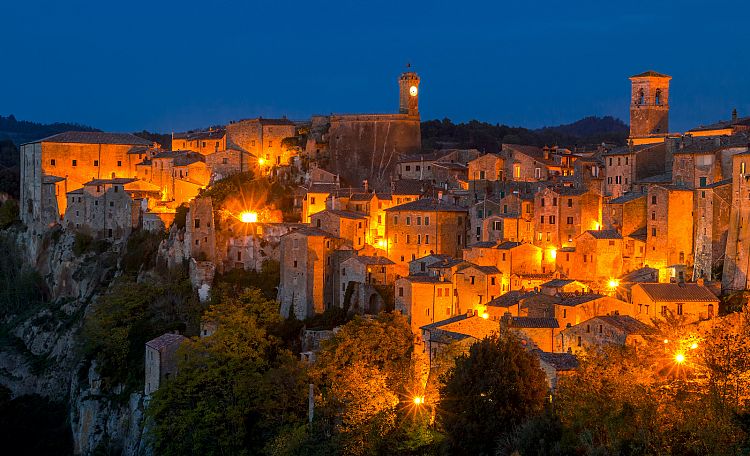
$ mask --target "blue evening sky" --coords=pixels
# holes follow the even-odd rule
[[[397,77],[409,61],[422,78],[420,108],[423,120],[448,117],[455,121],[478,120],[533,127],[571,122],[587,115],[614,115],[628,122],[629,76],[650,69],[673,75],[671,94],[671,129],[677,131],[727,118],[735,106],[742,115],[750,115],[750,1],[725,0],[721,2],[635,0],[446,2],[442,1],[204,1],[63,1],[1,0],[0,5],[0,115],[14,114],[20,120],[80,122],[110,131],[178,131],[261,115],[303,119],[314,113],[392,112],[397,109]]]

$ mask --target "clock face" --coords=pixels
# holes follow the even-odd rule
[[[409,90],[410,95],[412,96],[416,96],[418,92],[418,90],[416,86],[411,86]]]

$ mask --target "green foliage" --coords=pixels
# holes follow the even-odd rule
[[[6,228],[19,219],[19,207],[17,201],[11,199],[3,203],[0,203],[0,229]]]
[[[217,275],[215,279],[215,285],[229,287],[236,291],[240,291],[247,287],[259,288],[268,299],[275,299],[280,279],[280,265],[278,261],[268,259],[263,262],[260,273],[254,270],[234,269],[230,270],[224,274]]]
[[[542,411],[548,388],[545,376],[535,356],[523,348],[518,339],[510,333],[503,333],[498,336],[487,337],[471,346],[468,353],[460,355],[445,376],[438,411],[438,419],[447,435],[446,443],[452,453],[471,454],[492,454],[496,446],[496,439],[519,424]]]
[[[307,383],[303,369],[294,355],[281,347],[278,339],[268,333],[266,328],[280,321],[275,302],[265,299],[259,290],[247,290],[239,295],[221,296],[220,305],[212,305],[204,318],[218,325],[216,332],[211,336],[186,343],[180,350],[183,360],[179,366],[179,373],[156,393],[147,412],[155,424],[152,434],[156,455],[221,455],[280,454],[273,449],[279,446],[278,437],[281,433],[298,428],[303,423],[306,412]]]
[[[108,386],[124,383],[136,388],[143,383],[143,372],[144,346],[147,341],[168,331],[179,330],[184,333],[197,334],[201,307],[193,293],[189,280],[184,271],[172,271],[170,275],[155,283],[136,282],[131,276],[125,275],[118,277],[108,291],[98,299],[92,311],[87,314],[84,324],[83,338],[85,354],[98,361],[99,371]]]
[[[36,270],[22,263],[21,254],[13,240],[0,235],[0,249],[3,253],[0,257],[0,317],[7,317],[44,302],[44,294],[45,286],[43,280]]]
[[[128,239],[126,248],[123,256],[121,265],[124,272],[132,274],[138,273],[142,269],[150,269],[155,268],[159,245],[166,235],[164,233],[143,230],[132,232]]]
[[[77,257],[90,252],[100,254],[106,251],[110,246],[109,242],[103,239],[98,240],[94,240],[93,237],[80,231],[75,233],[75,236],[73,248],[73,252]]]
[[[184,229],[186,225],[187,216],[189,209],[188,205],[184,203],[177,207],[175,213],[175,217],[173,221],[173,226],[175,226],[179,229]]]
[[[46,455],[64,455],[73,453],[73,444],[68,421],[66,404],[52,401],[37,395],[31,395],[21,396],[11,399],[10,392],[6,387],[0,387],[0,441],[3,445],[3,454]]]
[[[319,413],[318,431],[326,435],[331,434],[339,452],[347,454],[373,454],[384,448],[417,447],[431,443],[429,436],[413,439],[419,433],[400,431],[401,426],[422,429],[427,425],[412,414],[415,406],[411,401],[414,392],[418,389],[412,362],[413,336],[405,318],[397,314],[382,313],[373,319],[357,317],[342,327],[334,337],[324,343],[311,370],[311,375],[321,392],[321,404],[315,413]]]

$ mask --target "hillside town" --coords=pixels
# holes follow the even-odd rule
[[[509,331],[537,358],[552,393],[559,379],[576,369],[581,354],[606,346],[640,347],[666,323],[696,334],[722,317],[722,298],[750,288],[750,125],[750,119],[732,111],[724,121],[677,132],[670,130],[670,76],[650,70],[630,77],[630,134],[626,145],[602,143],[569,148],[505,143],[497,150],[441,148],[427,151],[422,147],[419,109],[420,77],[410,68],[398,77],[395,112],[317,115],[305,120],[255,117],[204,130],[172,133],[170,147],[127,133],[69,131],[21,145],[20,217],[29,234],[31,255],[39,255],[50,230],[59,229],[114,243],[124,243],[135,232],[164,233],[157,252],[168,266],[188,262],[190,284],[204,303],[212,299],[215,277],[237,270],[262,272],[270,263],[279,264],[279,281],[274,293],[280,318],[309,321],[333,309],[372,320],[384,311],[400,314],[407,320],[424,384],[448,353],[464,350],[490,336]],[[170,331],[146,343],[144,393],[148,398],[178,372],[178,347],[189,338]],[[314,366],[320,348],[340,327],[310,327],[300,332],[299,360]],[[214,189],[234,178],[253,180],[283,189],[273,199],[268,189],[255,195],[218,194]],[[216,330],[217,322],[203,318],[199,337],[210,337]]]

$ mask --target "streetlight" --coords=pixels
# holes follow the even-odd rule
[[[413,399],[413,403],[418,406],[424,404],[424,396],[415,396]]]
[[[684,353],[679,352],[675,354],[674,359],[677,364],[682,364],[686,361]]]
[[[240,221],[244,223],[256,223],[257,221],[257,212],[245,211],[240,214]]]
[[[619,280],[613,278],[608,281],[608,287],[613,290],[617,288],[619,285]]]

